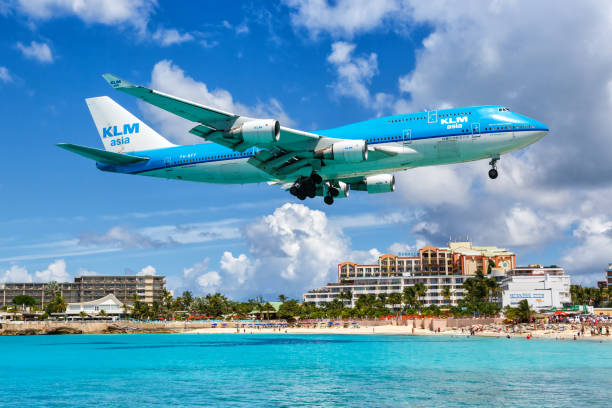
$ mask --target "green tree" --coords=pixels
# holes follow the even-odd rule
[[[37,300],[33,297],[28,295],[21,294],[16,296],[12,299],[12,303],[18,306],[21,306],[22,310],[25,310],[26,307],[32,307],[36,305],[37,304]]]
[[[270,320],[270,313],[271,311],[275,311],[274,307],[268,302],[266,302],[260,310],[262,312],[266,314],[266,320]]]
[[[56,296],[56,295],[61,294],[61,290],[60,286],[57,281],[51,281],[47,283],[46,283],[44,287],[44,302],[42,303],[47,303],[53,300]]]
[[[278,294],[278,300],[279,302],[284,303],[287,299],[287,298],[284,294],[280,294],[279,296]]]
[[[46,312],[50,315],[53,313],[64,313],[66,309],[67,305],[64,299],[60,294],[56,294],[52,301],[48,303],[45,309]]]
[[[291,299],[283,302],[279,309],[279,313],[278,311],[279,318],[284,319],[288,321],[294,321],[296,317],[300,315],[301,309],[300,304],[295,300]]]
[[[104,317],[108,316],[105,310],[103,308],[98,314],[98,316],[100,316]]]
[[[424,284],[420,282],[419,282],[414,285],[414,287],[416,298],[416,306],[418,310],[420,310],[422,305],[421,299],[426,293],[426,288]]]

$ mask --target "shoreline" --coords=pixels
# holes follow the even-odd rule
[[[534,329],[527,325],[519,326],[519,332],[512,332],[509,326],[499,325],[491,325],[473,326],[476,330],[474,334],[470,334],[470,327],[458,328],[443,328],[438,332],[430,329],[420,328],[403,325],[368,325],[353,327],[215,327],[193,327],[188,325],[172,323],[150,325],[127,322],[107,323],[76,323],[66,324],[58,323],[39,325],[17,324],[3,324],[0,332],[0,336],[47,335],[76,334],[222,334],[249,334],[336,335],[390,335],[442,337],[481,337],[508,338],[537,339],[601,342],[612,341],[612,336],[600,335],[590,336],[590,328],[585,331],[585,336],[575,336],[579,330],[568,325],[560,325],[552,329]]]

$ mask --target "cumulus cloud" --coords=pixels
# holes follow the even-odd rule
[[[366,57],[355,57],[352,55],[355,48],[355,44],[340,41],[332,44],[332,51],[326,60],[333,65],[337,72],[337,81],[331,86],[337,95],[355,98],[364,105],[370,105],[371,101],[370,93],[367,87],[374,75],[378,74],[378,69],[377,54],[371,53]]]
[[[150,87],[205,105],[246,116],[258,118],[274,118],[280,121],[282,125],[290,126],[294,123],[285,112],[278,100],[271,98],[265,102],[259,102],[254,106],[247,106],[235,101],[230,92],[219,88],[210,90],[206,83],[200,82],[189,76],[178,66],[167,60],[162,60],[155,65],[152,71]],[[186,144],[199,143],[203,140],[187,132],[196,124],[141,101],[140,106],[146,116],[160,129],[161,133],[176,141]]]
[[[41,282],[55,281],[62,282],[68,282],[71,277],[66,268],[66,262],[62,259],[61,259],[54,262],[48,266],[46,270],[40,271],[36,271],[34,275],[35,276],[34,280]]]
[[[183,269],[182,275],[178,276],[166,276],[167,285],[177,296],[182,294],[186,290],[192,291],[196,295],[203,295],[218,292],[223,282],[221,275],[218,272],[209,270],[209,257],[203,260]]]
[[[136,274],[141,276],[148,275],[156,275],[156,268],[151,265],[149,265],[144,267]]]
[[[233,282],[235,282],[239,287],[253,277],[255,266],[251,260],[244,254],[240,254],[238,257],[234,257],[231,252],[225,251],[220,261],[221,270],[225,272],[231,276]]]
[[[115,26],[131,26],[143,34],[157,4],[157,0],[90,0],[86,1],[78,0],[18,0],[15,8],[21,13],[35,20],[47,20],[60,17],[74,16],[88,23],[96,23]]]
[[[398,78],[398,94],[383,97],[384,107],[398,113],[451,107],[498,103],[546,123],[552,130],[546,138],[521,152],[504,156],[499,164],[500,178],[494,181],[487,180],[487,162],[408,170],[397,175],[397,196],[420,208],[412,230],[421,239],[437,244],[445,242],[449,236],[468,235],[475,241],[539,251],[548,246],[557,246],[560,239],[568,250],[556,260],[577,278],[591,275],[597,263],[599,272],[608,262],[603,254],[594,259],[577,255],[592,248],[602,252],[610,235],[585,226],[595,216],[603,226],[612,216],[612,209],[604,204],[611,196],[612,146],[607,141],[609,113],[612,109],[612,51],[605,40],[612,35],[612,5],[592,1],[577,9],[568,1],[557,2],[553,14],[548,4],[537,3],[466,1],[456,8],[445,2],[427,2],[408,0],[380,3],[380,13],[373,13],[370,22],[362,23],[348,10],[348,19],[338,18],[338,12],[350,2],[308,2],[295,0],[286,2],[294,10],[291,21],[296,29],[306,29],[312,37],[324,33],[334,37],[347,37],[392,26],[400,33],[406,33],[416,26],[427,27],[429,31],[416,54],[414,68]],[[348,43],[338,42],[327,61],[334,66],[355,61],[354,48]],[[378,112],[370,82],[363,75],[353,97]],[[550,44],[563,44],[564,52],[560,53]]]
[[[0,274],[0,282],[6,282],[29,283],[33,281],[32,275],[30,275],[25,267],[13,264],[9,269],[2,271],[2,274]]]
[[[43,63],[52,63],[54,59],[51,49],[47,43],[41,43],[34,41],[32,41],[29,46],[17,41],[16,45],[17,49],[19,49],[26,58],[33,59]]]
[[[326,0],[284,0],[285,5],[292,9],[290,14],[291,22],[296,28],[307,30],[311,37],[315,37],[324,32],[336,37],[351,37],[358,33],[381,28],[386,20],[400,11],[400,2],[395,0],[340,0],[333,2]]]
[[[152,38],[162,46],[165,47],[172,45],[179,44],[195,40],[194,37],[191,33],[185,33],[181,34],[177,29],[158,28],[152,35]]]
[[[13,79],[10,73],[6,67],[2,66],[0,66],[0,81],[5,82],[3,83],[8,83],[13,81]]]
[[[36,271],[32,274],[28,272],[27,268],[14,264],[8,269],[3,271],[0,270],[0,282],[22,283],[41,282],[55,281],[62,282],[67,282],[71,280],[71,276],[67,271],[66,262],[62,258],[53,262],[45,269],[41,271]]]

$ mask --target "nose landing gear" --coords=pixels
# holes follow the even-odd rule
[[[490,179],[496,179],[498,176],[498,172],[496,166],[497,161],[501,160],[499,156],[493,156],[490,162],[488,163],[490,164],[492,168],[489,170],[488,174]]]

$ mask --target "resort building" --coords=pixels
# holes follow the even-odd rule
[[[441,306],[456,305],[463,296],[462,283],[479,269],[487,275],[490,265],[492,274],[505,277],[505,273],[516,266],[516,255],[507,250],[491,246],[483,247],[474,245],[470,242],[451,242],[448,247],[441,248],[427,246],[414,253],[405,253],[397,255],[387,254],[380,256],[376,264],[357,264],[353,262],[343,262],[338,265],[338,282],[329,284],[321,288],[315,289],[303,294],[303,302],[314,302],[318,307],[333,301],[342,292],[352,292],[352,299],[343,299],[346,305],[353,306],[360,294],[403,293],[405,287],[423,283],[426,288],[426,294],[420,301],[425,305],[436,305]],[[445,288],[450,289],[450,296],[444,296]]]
[[[157,275],[104,276],[100,275],[87,276],[75,277],[73,282],[58,283],[60,293],[67,303],[73,303],[88,302],[100,299],[109,294],[112,294],[123,303],[131,303],[135,294],[141,301],[151,305],[154,300],[160,300],[165,286],[165,277]],[[43,306],[51,301],[47,290],[48,283],[0,283],[0,307],[11,304],[14,297],[18,295],[27,295],[33,297]]]
[[[125,313],[124,309],[124,305],[114,294],[109,294],[97,300],[75,303],[68,303],[65,313],[67,317],[72,319],[82,317],[84,313],[88,317],[98,317],[100,314],[105,315],[111,318],[116,318]]]
[[[611,262],[608,266],[606,273],[606,277],[607,285],[608,287],[612,287],[612,264]]]
[[[550,267],[543,267],[540,265],[531,265],[527,267],[516,268],[508,272],[508,276],[500,283],[500,288],[502,293],[501,300],[501,307],[509,306],[516,307],[520,301],[526,299],[531,307],[536,310],[542,310],[554,308],[561,308],[567,304],[571,304],[570,283],[570,276],[565,274],[562,268],[554,266]]]

